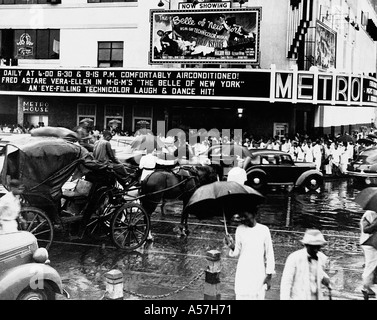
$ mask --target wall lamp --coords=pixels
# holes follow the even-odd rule
[[[158,7],[163,7],[165,5],[164,1],[168,3],[169,5],[169,9],[170,7],[170,1],[164,0],[159,0]]]
[[[242,118],[243,114],[243,108],[239,108],[237,109],[238,115],[239,116],[237,117]]]

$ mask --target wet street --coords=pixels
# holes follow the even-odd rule
[[[223,246],[224,226],[217,216],[209,220],[199,220],[195,217],[189,217],[189,235],[187,239],[178,236],[176,230],[183,204],[178,201],[165,206],[165,215],[161,214],[159,207],[152,217],[152,231],[155,241],[147,243],[136,251],[129,253],[116,249],[109,238],[105,236],[100,240],[91,240],[87,238],[80,240],[70,240],[58,235],[49,251],[52,264],[59,272],[64,280],[65,286],[71,294],[71,300],[101,300],[105,294],[104,273],[117,268],[124,274],[124,299],[129,300],[169,299],[174,300],[184,300],[203,299],[204,271],[207,267],[206,253],[210,250],[219,250],[221,254],[221,299],[234,299],[234,274],[237,260],[227,257],[227,249]],[[338,299],[357,299],[362,268],[363,258],[358,242],[358,221],[363,211],[354,201],[355,197],[360,190],[353,187],[351,182],[345,179],[325,180],[323,192],[307,194],[277,190],[267,194],[266,201],[260,208],[259,221],[270,228],[274,244],[276,268],[272,289],[267,294],[266,299],[278,300],[280,277],[287,255],[302,246],[300,242],[305,228],[320,228],[329,242],[324,251],[331,259],[329,272],[334,282],[333,295]],[[230,233],[234,233],[237,224],[233,223],[227,227]]]

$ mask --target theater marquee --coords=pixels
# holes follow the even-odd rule
[[[261,8],[246,8],[244,9],[204,10],[191,10],[187,11],[179,10],[151,10],[151,35],[150,64],[173,63],[213,63],[250,64],[255,65],[259,64],[259,53]]]
[[[377,107],[377,79],[373,77],[343,73],[329,73],[317,71],[302,71],[296,70],[282,71],[271,69],[234,70],[222,71],[218,69],[159,69],[151,70],[103,69],[37,69],[0,67],[0,94],[6,95],[67,96],[116,97],[125,98],[182,99],[248,101],[284,102],[329,105],[369,106]]]

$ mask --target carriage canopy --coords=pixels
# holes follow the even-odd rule
[[[59,194],[62,186],[69,178],[73,174],[77,176],[84,175],[88,170],[84,165],[86,160],[91,160],[91,155],[87,150],[79,145],[60,138],[50,137],[29,137],[27,136],[23,139],[18,139],[17,141],[7,144],[5,153],[5,157],[1,176],[2,184],[8,189],[10,179],[19,179],[29,191],[38,191],[44,193],[48,193],[54,198]]]

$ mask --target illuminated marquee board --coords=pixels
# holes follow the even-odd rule
[[[270,72],[251,72],[197,71],[166,71],[155,71],[109,70],[64,70],[52,69],[48,70],[12,69],[0,69],[0,91],[28,93],[40,93],[44,95],[92,95],[115,96],[129,96],[153,98],[175,97],[180,96],[203,98],[230,98],[235,99],[243,97],[250,98],[259,98],[269,100],[269,92]]]
[[[221,71],[214,69],[160,69],[152,70],[98,69],[33,69],[6,67],[0,69],[0,94],[58,96],[138,97],[168,99],[179,98],[207,100],[226,100],[282,102],[320,104],[363,106],[377,106],[377,79],[369,76],[358,76],[347,74],[338,74],[304,71],[284,71],[256,69],[251,70]]]

